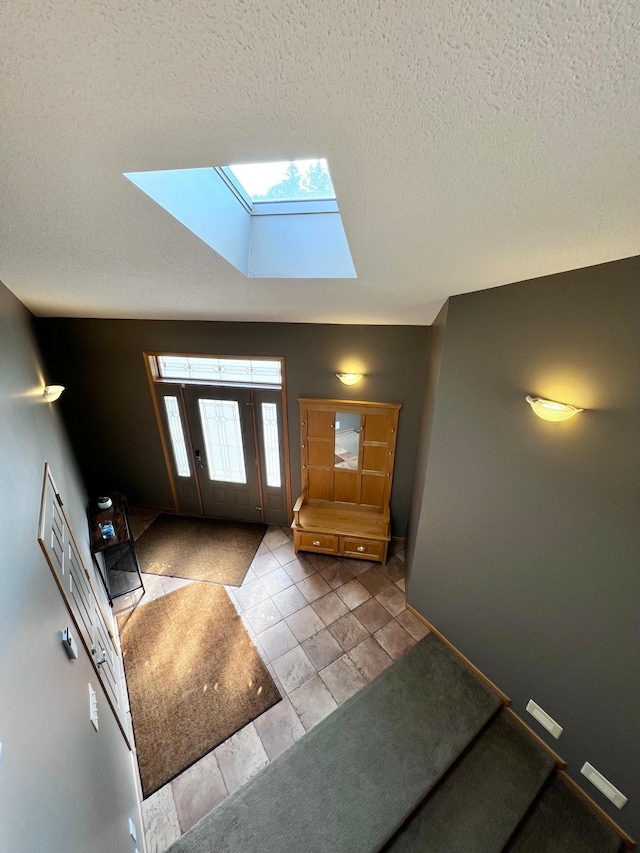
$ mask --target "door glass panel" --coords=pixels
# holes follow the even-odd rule
[[[198,399],[208,465],[209,479],[217,481],[240,483],[247,483],[239,406],[236,400],[224,400]]]
[[[281,488],[280,450],[278,429],[277,408],[275,403],[261,403],[265,457],[266,477],[267,487]]]
[[[185,439],[184,431],[178,403],[177,397],[173,396],[165,396],[164,401],[172,447],[178,476],[185,477],[190,477],[191,473]]]
[[[335,455],[334,464],[336,468],[357,470],[359,453],[361,419],[359,414],[335,412]]]

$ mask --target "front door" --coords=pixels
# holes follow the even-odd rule
[[[262,520],[255,437],[250,390],[203,386],[186,386],[184,394],[193,450],[195,471],[199,485],[204,515],[258,522]]]

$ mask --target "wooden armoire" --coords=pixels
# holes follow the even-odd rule
[[[300,398],[301,475],[303,491],[294,507],[293,529],[295,550],[337,555],[385,563],[390,537],[390,501],[400,404],[327,400]]]

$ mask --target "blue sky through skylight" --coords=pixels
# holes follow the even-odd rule
[[[231,165],[227,167],[254,202],[265,201],[335,200],[335,194],[331,181],[326,160],[322,159],[303,160],[237,165]]]

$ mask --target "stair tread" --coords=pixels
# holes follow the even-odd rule
[[[486,728],[384,849],[385,853],[468,853],[500,853],[555,766],[553,758],[535,742],[511,716],[502,711]]]
[[[586,853],[618,853],[621,848],[621,840],[619,835],[579,796],[560,778],[555,776],[542,793],[506,849],[506,853]]]
[[[303,850],[307,853],[368,853],[381,848],[498,709],[501,699],[471,672],[440,640],[430,634],[319,724],[172,845],[170,853],[191,853],[212,848],[218,853],[281,853],[285,850]]]

